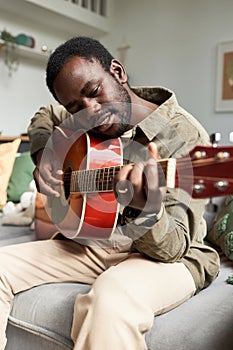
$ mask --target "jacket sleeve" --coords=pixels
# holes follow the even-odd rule
[[[30,147],[31,157],[35,163],[35,155],[40,149],[44,148],[49,138],[53,131],[55,126],[57,126],[62,122],[70,115],[62,105],[58,104],[49,104],[51,105],[41,107],[35,114],[32,118],[28,127],[28,133],[30,141]]]
[[[164,209],[162,214],[158,221],[154,223],[151,227],[146,227],[146,219],[144,226],[142,222],[139,226],[137,220],[131,219],[129,223],[123,214],[123,229],[125,234],[133,239],[132,251],[137,251],[153,259],[164,262],[173,262],[181,260],[188,252],[193,241],[203,242],[203,239],[206,233],[206,226],[203,217],[206,200],[196,200],[190,199],[190,196],[181,190],[172,189],[168,191],[164,203]]]
[[[132,215],[129,219],[123,215],[123,226],[125,235],[129,236],[133,240],[132,249],[145,255],[150,258],[164,262],[170,262],[181,261],[188,253],[192,245],[198,243],[203,243],[203,239],[206,234],[206,224],[203,216],[205,209],[206,199],[194,199],[184,190],[180,188],[167,188],[164,204],[164,209],[160,219],[150,227],[142,224],[138,225],[137,220],[132,220]],[[176,147],[171,157],[179,158],[185,155],[198,144],[208,144],[207,134],[203,131],[203,135],[199,133],[203,130],[195,127],[190,123],[182,119],[178,125],[182,125],[182,129],[177,131],[179,135],[183,132],[183,138],[188,142],[179,143],[179,147]],[[157,146],[162,158],[166,158],[170,156],[163,152],[164,148],[162,142],[157,142]],[[174,142],[173,138],[168,138],[168,142]],[[184,135],[184,127],[187,135]]]

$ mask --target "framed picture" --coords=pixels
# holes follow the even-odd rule
[[[216,112],[233,112],[233,41],[219,44],[217,48],[217,62],[216,83],[216,103],[215,108]]]

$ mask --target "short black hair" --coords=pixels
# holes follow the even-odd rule
[[[89,60],[95,59],[99,62],[106,71],[110,72],[110,67],[113,57],[107,49],[97,40],[87,37],[81,36],[79,37],[75,37],[70,39],[56,48],[49,58],[46,70],[46,82],[49,89],[56,100],[57,98],[54,89],[54,81],[66,62],[71,58],[75,56],[83,57],[84,59]]]

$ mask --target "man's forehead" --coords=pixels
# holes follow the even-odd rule
[[[90,58],[88,58],[80,56],[73,56],[69,58],[68,58],[64,65],[64,67],[69,64],[74,65],[78,67],[84,66],[93,67],[97,69],[103,69],[102,65],[101,64],[97,59],[92,57]]]

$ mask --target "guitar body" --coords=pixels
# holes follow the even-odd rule
[[[54,137],[55,150],[58,157],[63,166],[63,178],[64,184],[60,198],[53,198],[50,203],[47,209],[48,214],[51,218],[51,220],[62,234],[69,238],[96,239],[106,239],[110,237],[117,223],[118,211],[119,204],[117,202],[113,190],[100,192],[85,193],[76,191],[72,192],[69,190],[73,180],[71,175],[78,171],[104,168],[108,167],[121,165],[122,161],[122,153],[121,144],[119,139],[103,140],[91,137],[87,134],[65,135],[58,130]]]

